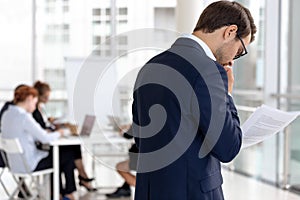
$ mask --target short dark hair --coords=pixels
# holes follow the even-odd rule
[[[238,29],[237,33],[243,38],[247,36],[251,33],[251,38],[250,42],[254,41],[255,37],[255,34],[257,30],[252,16],[249,10],[237,2],[233,2],[222,0],[224,1],[218,1],[211,4],[206,8],[205,8],[200,17],[194,30],[195,31],[201,30],[206,33],[211,33],[220,28],[224,26],[237,25]]]

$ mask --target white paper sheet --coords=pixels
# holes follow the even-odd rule
[[[262,141],[277,133],[284,128],[300,115],[300,112],[287,112],[283,111],[264,105],[262,105],[256,109],[254,113],[245,121],[241,128],[243,132],[242,148],[246,148]]]

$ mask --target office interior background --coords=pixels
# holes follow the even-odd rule
[[[31,84],[36,80],[42,80],[48,82],[52,88],[51,99],[47,106],[48,115],[59,117],[68,116],[71,111],[70,100],[69,76],[68,68],[81,65],[85,58],[90,57],[99,61],[114,58],[118,53],[123,55],[115,64],[114,80],[119,80],[123,73],[132,70],[136,66],[140,66],[150,58],[161,51],[160,49],[147,49],[131,54],[127,53],[130,38],[120,36],[117,42],[113,42],[112,36],[139,29],[152,28],[172,31],[180,33],[190,33],[203,8],[213,1],[204,0],[80,0],[1,0],[0,5],[0,25],[1,29],[0,46],[1,63],[0,68],[0,107],[4,102],[12,99],[14,89],[19,83]],[[298,49],[300,45],[300,32],[299,13],[300,0],[237,0],[249,8],[253,15],[258,28],[255,42],[248,47],[249,54],[234,63],[235,84],[233,94],[239,113],[242,122],[246,120],[256,107],[264,104],[287,111],[300,111],[300,58]],[[296,192],[300,190],[300,119],[296,119],[290,126],[275,136],[265,141],[240,152],[239,156],[225,167],[235,171],[285,189],[291,188]],[[119,99],[117,113],[124,123],[130,123],[130,111],[133,85],[127,84],[119,84],[117,90]],[[100,123],[107,123],[106,115],[110,114],[108,110],[101,118]],[[167,37],[162,33],[161,37],[171,44]],[[118,52],[111,50],[116,48]]]

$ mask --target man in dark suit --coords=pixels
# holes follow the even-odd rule
[[[223,200],[222,181],[220,162],[230,162],[239,152],[242,140],[242,134],[238,114],[231,96],[233,84],[233,78],[232,68],[233,60],[247,54],[246,46],[253,42],[256,28],[250,11],[237,2],[221,1],[210,4],[203,12],[192,34],[183,36],[176,40],[170,49],[152,58],[140,71],[135,84],[133,108],[133,135],[140,151],[138,159],[135,200]]]

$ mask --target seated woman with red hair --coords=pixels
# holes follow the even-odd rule
[[[24,158],[28,165],[30,171],[35,171],[52,168],[52,156],[51,152],[42,151],[38,149],[35,144],[35,141],[39,141],[43,143],[49,143],[60,138],[63,134],[63,130],[58,130],[49,134],[33,119],[32,112],[36,109],[36,105],[38,100],[38,93],[36,89],[24,85],[17,89],[14,94],[14,104],[9,106],[7,111],[4,112],[1,122],[1,129],[2,133],[1,137],[10,139],[14,138],[18,138],[24,150]],[[74,177],[74,163],[72,159],[60,157],[60,166],[65,175],[66,184],[66,188],[61,189],[61,194],[67,198],[64,198],[74,200],[73,192],[76,191],[76,187]],[[15,155],[8,155],[11,167],[14,172],[27,172],[21,160],[13,156]]]

